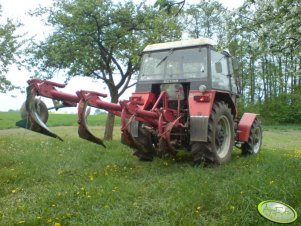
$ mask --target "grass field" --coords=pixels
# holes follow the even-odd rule
[[[119,142],[120,130],[115,127],[114,140],[106,143],[107,149],[77,138],[77,130],[75,126],[65,127],[60,126],[50,128],[61,135],[66,142],[62,142],[22,129],[0,129],[0,225],[141,225],[275,225],[261,217],[257,211],[257,205],[264,200],[278,200],[288,203],[298,212],[299,218],[292,225],[301,225],[301,178],[300,174],[301,164],[301,133],[300,126],[265,127],[263,149],[258,155],[249,157],[242,157],[239,150],[235,149],[230,163],[222,166],[214,167],[192,166],[190,156],[181,152],[175,159],[156,159],[152,162],[141,162],[132,156],[131,150]],[[2,121],[7,119],[3,118],[0,122],[0,128],[4,128]],[[57,120],[58,125],[65,125]]]

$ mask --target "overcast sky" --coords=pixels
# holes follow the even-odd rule
[[[4,18],[8,17],[16,21],[20,21],[24,26],[18,31],[22,34],[27,33],[28,37],[35,35],[37,39],[42,39],[47,36],[47,31],[43,25],[43,23],[37,18],[31,17],[26,13],[30,10],[37,8],[39,5],[44,6],[50,6],[53,0],[0,0],[0,4],[2,5],[2,15],[1,22]],[[76,93],[74,92],[81,89],[86,89],[98,91],[107,92],[107,89],[99,82],[92,81],[87,78],[73,78],[68,84],[68,85],[64,91],[72,93]],[[21,94],[20,91],[13,91],[6,94],[0,94],[0,111],[7,111],[11,109],[15,110],[19,109],[22,104],[25,100],[25,94]],[[15,85],[23,87],[26,87],[28,78],[33,74],[24,69],[19,71],[16,66],[12,65],[7,76],[8,80],[9,80]],[[231,9],[236,8],[242,5],[243,0],[220,0],[227,8]],[[123,95],[121,99],[127,99],[130,94],[135,90],[131,89]],[[52,80],[59,82],[63,82],[65,78],[57,77]],[[189,4],[198,3],[200,0],[188,0],[187,3]],[[149,0],[148,3],[153,4],[156,0]],[[52,103],[50,101],[46,101],[47,105]],[[73,112],[77,111],[74,108]]]

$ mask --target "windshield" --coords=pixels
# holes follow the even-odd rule
[[[140,73],[140,80],[168,80],[177,79],[196,78],[204,80],[207,80],[207,49],[204,47],[196,47],[198,48],[182,49],[174,49],[157,52],[145,53],[142,58],[142,63]]]

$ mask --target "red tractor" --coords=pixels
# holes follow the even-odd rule
[[[102,100],[105,94],[82,90],[77,92],[76,95],[65,93],[56,88],[65,88],[65,85],[43,80],[33,79],[28,81],[27,98],[22,110],[23,120],[16,122],[18,126],[60,139],[60,137],[49,130],[45,124],[48,117],[48,110],[45,104],[34,97],[41,96],[50,98],[61,104],[55,104],[54,108],[77,106],[78,110],[79,136],[95,143],[105,146],[100,138],[95,137],[86,126],[86,107],[90,106],[102,109],[121,117],[122,143],[128,145],[134,150],[134,154],[141,160],[151,160],[156,156],[162,157],[168,155],[175,155],[179,149],[190,151],[195,163],[206,162],[217,164],[229,162],[234,145],[241,148],[243,154],[255,154],[260,151],[262,140],[262,131],[259,119],[256,114],[246,113],[239,119],[237,109],[237,103],[238,95],[233,74],[231,55],[226,51],[219,53],[214,50],[214,44],[210,39],[198,39],[149,45],[144,49],[141,64],[136,90],[128,100],[119,102],[119,104],[110,103]]]

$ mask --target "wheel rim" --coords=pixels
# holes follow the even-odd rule
[[[227,117],[223,115],[224,116],[221,116],[218,122],[216,129],[216,134],[215,141],[216,151],[217,155],[221,158],[224,158],[227,154],[229,150],[229,146],[231,142],[231,132],[230,123]]]
[[[261,128],[259,127],[257,127],[254,132],[253,147],[254,154],[258,153],[260,149],[261,139]]]

